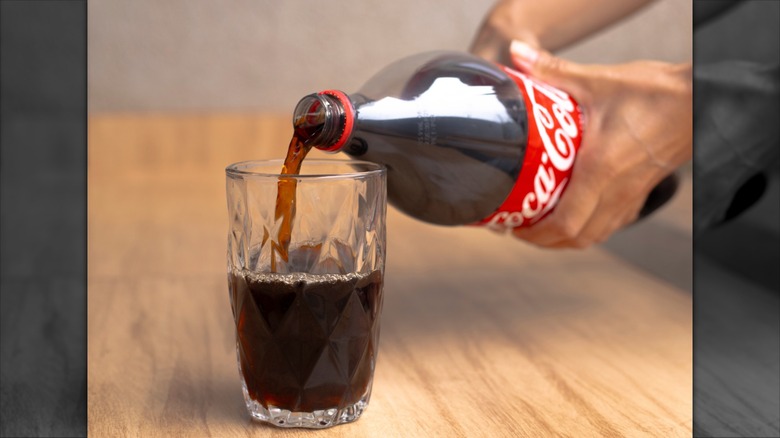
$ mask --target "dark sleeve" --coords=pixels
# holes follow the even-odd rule
[[[693,25],[694,29],[705,24],[731,9],[739,4],[741,0],[694,0],[693,11]]]
[[[696,65],[694,72],[694,129],[693,170],[696,181],[694,188],[694,222],[698,231],[711,227],[738,214],[758,199],[762,194],[766,179],[764,175],[778,163],[780,148],[780,65],[769,65],[740,61],[726,61],[707,65]]]

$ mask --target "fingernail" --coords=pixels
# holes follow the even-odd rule
[[[510,46],[510,52],[517,63],[526,68],[531,68],[536,62],[539,57],[539,52],[531,46],[523,42],[514,39]]]

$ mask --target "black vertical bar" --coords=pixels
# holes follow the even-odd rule
[[[695,0],[693,4],[694,22],[694,228],[699,231],[694,236],[694,437],[780,437],[780,267],[780,142],[780,2],[772,0],[735,1],[731,0]]]
[[[86,1],[1,1],[0,6],[0,409],[0,437],[42,436],[74,437],[87,435],[86,361],[86,74]]]

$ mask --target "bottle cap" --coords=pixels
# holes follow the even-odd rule
[[[354,124],[355,111],[349,98],[345,93],[338,90],[325,90],[318,93],[318,95],[326,95],[334,97],[340,102],[343,110],[344,118],[344,124],[341,128],[341,133],[338,139],[331,145],[315,145],[316,148],[325,151],[337,151],[345,145],[352,132]]]

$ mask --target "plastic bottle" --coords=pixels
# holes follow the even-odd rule
[[[384,68],[355,93],[328,90],[306,96],[299,101],[294,112],[296,127],[309,136],[308,143],[321,150],[345,153],[352,157],[384,164],[388,170],[388,200],[398,209],[423,221],[444,225],[481,224],[498,230],[532,225],[552,210],[566,186],[583,136],[581,109],[568,94],[516,71],[465,53],[437,51],[406,57]],[[667,201],[676,190],[677,178],[672,174],[651,193],[640,215],[645,216]]]

